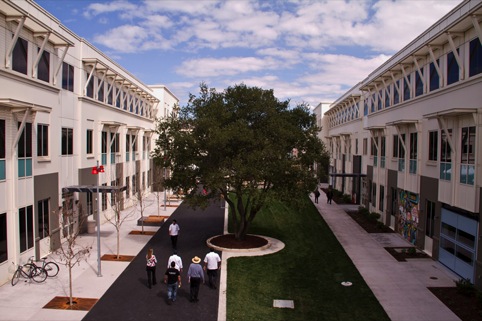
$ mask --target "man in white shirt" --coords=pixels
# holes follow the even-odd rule
[[[209,287],[213,289],[216,289],[216,280],[218,272],[218,271],[221,267],[221,259],[219,255],[215,252],[213,248],[211,248],[209,253],[205,256],[204,261],[205,265],[204,266],[204,270],[207,271],[208,278],[209,282]]]
[[[176,220],[173,220],[170,226],[169,227],[169,234],[171,238],[172,246],[172,247],[175,251],[177,248],[177,240],[180,229],[179,225],[178,225]]]
[[[171,262],[173,262],[175,263],[175,267],[181,274],[183,267],[182,260],[180,256],[177,255],[177,251],[173,251],[173,254],[169,257],[168,262],[168,268],[172,267],[171,266]]]

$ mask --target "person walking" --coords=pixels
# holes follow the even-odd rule
[[[198,256],[196,256],[192,258],[192,262],[189,267],[188,272],[188,281],[190,284],[190,302],[197,302],[199,301],[198,297],[201,280],[203,284],[204,282],[204,274],[203,269],[200,264],[201,260]]]
[[[320,194],[319,190],[318,189],[317,187],[314,192],[315,199],[315,203],[318,203],[319,198]]]
[[[180,229],[179,225],[178,225],[176,220],[173,220],[170,226],[169,227],[169,234],[171,238],[172,245],[172,249],[177,250],[177,244],[178,236]]]
[[[182,273],[183,266],[181,257],[178,255],[176,250],[174,250],[172,255],[169,257],[167,266],[168,268],[170,267],[172,262],[176,263],[175,264],[175,268],[181,273]]]
[[[179,270],[175,268],[175,263],[176,262],[172,261],[169,268],[166,271],[164,277],[164,283],[167,284],[167,294],[168,296],[167,301],[168,305],[170,305],[174,302],[176,301],[178,287],[181,287],[181,278]]]
[[[332,189],[330,187],[327,192],[327,203],[331,204],[332,202],[333,196],[334,194]]]
[[[146,266],[147,276],[148,280],[147,281],[149,289],[151,289],[152,285],[156,285],[157,284],[156,277],[156,268],[157,260],[154,254],[153,253],[153,248],[149,248],[146,257]]]
[[[211,289],[216,289],[216,281],[218,273],[218,271],[221,267],[221,259],[219,255],[215,252],[213,248],[211,248],[209,253],[205,255],[204,261],[205,265],[204,266],[204,270],[207,271],[208,279],[208,284]]]

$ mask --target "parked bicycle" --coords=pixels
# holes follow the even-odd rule
[[[17,270],[15,271],[11,281],[12,286],[16,285],[21,277],[23,277],[29,280],[32,280],[38,283],[40,283],[46,280],[47,276],[47,272],[43,268],[39,267],[32,263],[25,263],[27,264],[17,266]]]
[[[59,265],[52,261],[46,261],[47,258],[45,257],[40,259],[42,260],[42,264],[40,267],[44,269],[46,272],[48,277],[55,277],[59,272]],[[36,264],[37,263],[33,262],[33,256],[31,262],[32,263],[36,265]]]

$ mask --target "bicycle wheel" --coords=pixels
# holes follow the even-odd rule
[[[11,281],[12,286],[14,286],[18,283],[21,273],[18,269],[17,269],[14,274]]]
[[[30,276],[35,282],[40,283],[45,281],[47,277],[47,273],[44,268],[38,267],[36,267],[32,270],[31,271]]]
[[[49,262],[45,264],[44,268],[47,273],[48,277],[55,277],[59,272],[59,266],[54,262]]]

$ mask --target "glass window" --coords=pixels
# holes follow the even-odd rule
[[[439,88],[440,84],[440,80],[439,75],[433,62],[431,62],[429,67],[430,71],[430,91],[433,91]],[[439,65],[439,59],[436,60],[437,65]]]
[[[97,100],[101,102],[105,101],[104,100],[104,82],[100,79],[98,79],[98,86]]]
[[[453,52],[449,52],[447,55],[447,85],[449,85],[459,81],[459,66]],[[459,52],[458,48],[456,52]]]
[[[107,163],[107,133],[106,131],[102,131],[101,134],[101,161],[102,165],[106,165]]]
[[[418,137],[417,133],[410,133],[410,153],[409,158],[410,156],[409,168],[409,172],[413,174],[417,172],[417,162],[418,146],[417,148],[418,142]]]
[[[371,113],[375,112],[375,107],[376,95],[374,94],[372,94],[370,104],[371,108],[370,106],[370,111]]]
[[[25,40],[19,37],[14,47],[12,55],[12,70],[22,73],[26,75],[27,73],[27,68],[28,46],[28,42]]]
[[[367,138],[364,138],[363,141],[363,155],[367,155]]]
[[[386,140],[385,136],[381,136],[380,145],[380,155],[381,153],[380,162],[380,166],[381,168],[385,168],[386,145]]]
[[[451,149],[450,145],[448,141],[449,138],[446,135],[445,131],[441,131],[441,141],[440,174],[440,179],[447,180],[451,180]],[[447,130],[450,136],[452,135],[452,129]]]
[[[423,84],[423,80],[420,76],[421,73],[423,78],[423,69],[424,68],[420,69],[420,74],[417,70],[415,73],[415,96],[419,96],[423,94],[424,86]]]
[[[433,238],[434,234],[435,222],[435,203],[428,200],[426,202],[426,212],[427,214],[426,219],[426,223],[425,232],[426,236]]]
[[[371,196],[372,206],[375,207],[376,207],[376,201],[377,187],[376,183],[372,183],[372,198]]]
[[[86,134],[86,153],[88,154],[92,154],[93,152],[93,130],[89,129],[87,129]]]
[[[0,213],[0,263],[1,263],[5,262],[8,258],[8,248],[7,227],[7,217],[6,213],[2,213],[1,215]]]
[[[386,90],[385,88],[385,108],[391,107],[390,106],[390,86],[387,86]]]
[[[71,128],[62,128],[61,146],[62,150],[62,155],[73,155],[73,129]]]
[[[49,126],[44,124],[38,124],[37,127],[37,156],[42,157],[44,157],[48,156],[48,148],[49,144],[48,132]]]
[[[368,103],[366,98],[364,101],[364,116],[367,116],[368,114]]]
[[[384,186],[382,185],[380,185],[380,189],[379,202],[379,210],[383,212],[384,208]]]
[[[30,204],[30,206],[24,207],[19,209],[19,227],[20,249],[21,253],[33,247],[34,243],[33,222],[33,208]]]
[[[62,88],[69,91],[73,92],[74,90],[74,67],[71,65],[67,63],[63,62],[62,69]]]
[[[403,79],[403,100],[406,101],[410,99],[411,97],[411,90],[410,86],[411,78],[411,74],[408,74],[406,78]]]
[[[112,89],[113,85],[111,84],[107,84],[106,89],[108,93],[107,98],[107,104],[112,105],[113,103],[113,87]]]
[[[395,105],[399,103],[400,101],[400,95],[399,91],[395,88],[394,89],[393,96],[394,94],[393,100],[393,104]],[[400,81],[398,80],[394,83],[397,85],[393,87],[401,88],[399,87],[400,85]]]
[[[92,76],[89,81],[87,85],[86,92],[86,96],[92,98],[93,98],[94,92],[94,76]],[[86,73],[87,80],[89,76],[89,73]]]
[[[27,177],[32,176],[32,123],[26,123],[21,135],[17,146],[18,168],[18,177]],[[19,129],[22,123],[18,123],[18,127]]]
[[[50,53],[44,50],[38,64],[37,69],[37,78],[46,82],[50,82]],[[37,50],[40,51],[40,48]]]
[[[382,108],[382,98],[381,100],[382,94],[382,90],[379,90],[377,97],[377,110],[381,110]]]
[[[5,180],[6,178],[6,174],[5,161],[6,163],[5,156],[6,147],[5,126],[5,121],[4,119],[0,119],[0,180]]]
[[[429,148],[428,159],[432,161],[437,161],[438,157],[438,131],[430,131],[429,134]]]
[[[469,68],[469,76],[471,77],[480,73],[482,73],[482,46],[480,42],[479,38],[476,38],[470,42],[470,47]]]
[[[49,199],[45,199],[38,202],[38,218],[37,216],[38,222],[38,232],[37,237],[41,239],[42,239],[49,236]]]
[[[474,184],[475,174],[475,148],[476,150],[475,142],[476,130],[475,125],[471,127],[466,127],[462,128],[461,157],[461,164],[460,183],[472,185]]]

